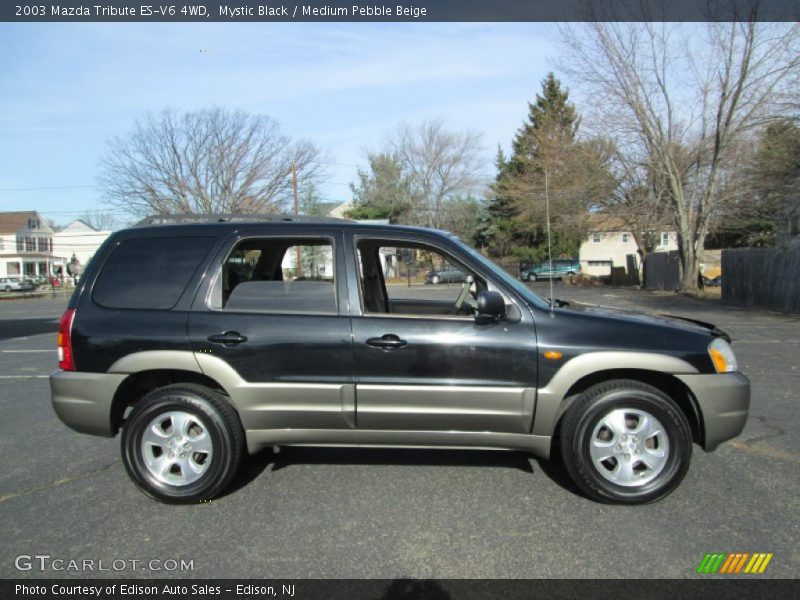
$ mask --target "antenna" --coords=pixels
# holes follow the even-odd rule
[[[550,311],[551,317],[554,316],[554,308],[555,304],[554,293],[552,254],[551,234],[550,215],[549,190],[548,181],[548,171],[546,167],[544,170],[545,180],[546,219],[547,229],[548,257],[548,261],[550,289]]]

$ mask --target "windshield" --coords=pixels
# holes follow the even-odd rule
[[[549,308],[549,303],[535,293],[520,281],[519,281],[479,252],[465,243],[456,236],[452,236],[452,240],[489,271],[505,285],[511,288],[527,301],[534,305],[545,309]]]

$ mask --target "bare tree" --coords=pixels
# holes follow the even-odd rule
[[[98,210],[94,211],[86,211],[78,218],[91,227],[97,230],[105,230],[110,231],[119,228],[121,224],[117,218],[113,213]]]
[[[645,284],[646,259],[648,255],[656,249],[660,239],[660,232],[667,228],[673,220],[666,183],[659,171],[647,163],[636,162],[628,155],[616,148],[611,148],[611,167],[616,179],[616,186],[611,194],[600,197],[599,203],[606,211],[622,220],[632,234],[637,246],[637,253],[641,263],[640,284]]]
[[[727,197],[719,192],[719,178],[738,138],[775,115],[777,100],[784,97],[785,87],[800,67],[800,25],[746,21],[729,23],[709,23],[704,26],[657,23],[619,23],[595,22],[561,28],[565,52],[561,67],[586,87],[604,130],[618,140],[625,140],[629,151],[648,164],[665,183],[678,234],[684,290],[697,289],[698,252],[702,247],[712,218]]]
[[[322,173],[318,149],[309,141],[294,141],[281,133],[278,124],[268,117],[214,108],[180,114],[173,110],[166,110],[156,116],[150,115],[137,122],[128,137],[111,139],[101,165],[100,182],[111,204],[135,215],[186,213],[270,212],[283,208],[291,195],[291,172],[293,162],[306,183],[315,181]]]
[[[413,213],[419,224],[439,228],[443,227],[447,220],[445,216],[448,201],[467,195],[480,189],[482,182],[481,176],[484,165],[481,134],[472,131],[460,132],[447,129],[442,119],[424,120],[417,128],[404,123],[386,140],[387,154],[394,155],[402,166],[403,173],[410,183]]]

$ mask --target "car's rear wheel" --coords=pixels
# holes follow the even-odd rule
[[[529,276],[529,281],[534,282],[538,280],[538,276],[535,273],[531,273]]]
[[[244,452],[244,435],[238,415],[231,405],[210,388],[192,384],[176,384],[154,390],[135,405],[124,426],[122,438],[122,458],[129,475],[143,492],[160,501],[174,503],[192,503],[214,498],[225,488],[240,466]]]
[[[671,398],[655,387],[633,380],[614,380],[595,385],[587,390],[574,402],[565,415],[561,430],[561,451],[566,468],[575,482],[589,497],[602,502],[629,504],[647,503],[663,498],[677,487],[687,473],[692,451],[691,428],[684,414]]]
[[[441,280],[440,276],[436,275],[431,278],[431,282],[434,284],[438,284],[442,281]]]

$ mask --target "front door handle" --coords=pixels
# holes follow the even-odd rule
[[[236,345],[247,341],[247,337],[242,335],[235,331],[228,331],[221,333],[208,336],[207,341],[224,345]]]
[[[380,337],[370,338],[366,340],[367,345],[385,350],[395,350],[407,345],[407,341],[400,339],[396,334],[386,334]]]

